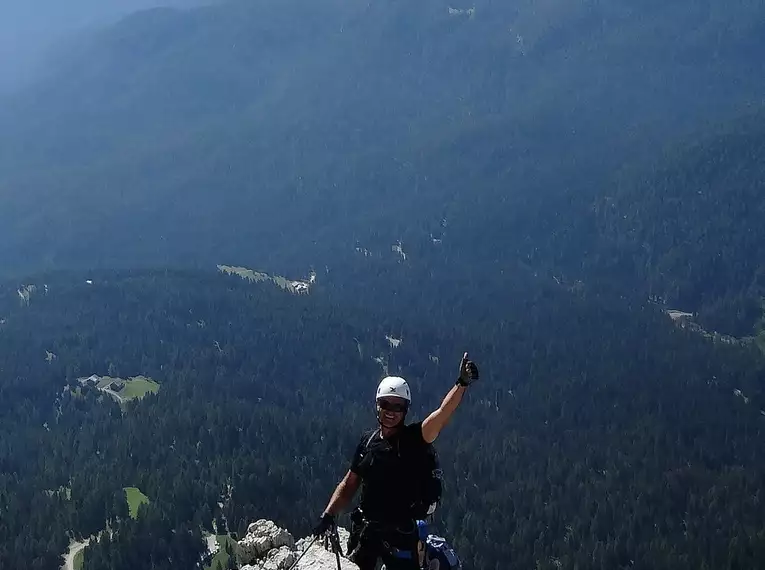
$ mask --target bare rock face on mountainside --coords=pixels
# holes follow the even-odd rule
[[[311,537],[296,541],[288,531],[279,527],[271,521],[261,519],[249,525],[246,536],[238,542],[239,555],[244,565],[241,570],[288,570],[299,559],[295,570],[337,570],[337,557],[317,542],[313,545]],[[354,570],[358,567],[341,556],[341,570]],[[339,531],[341,544],[347,543],[348,532],[341,527]]]

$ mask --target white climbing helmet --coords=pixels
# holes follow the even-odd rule
[[[376,400],[385,397],[399,397],[405,399],[407,402],[411,402],[411,394],[409,386],[404,378],[393,376],[388,376],[381,381],[377,389]]]

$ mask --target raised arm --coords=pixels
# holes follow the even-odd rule
[[[441,431],[449,421],[461,402],[466,389],[471,384],[479,378],[478,368],[473,362],[468,359],[468,353],[466,352],[463,357],[460,364],[460,373],[457,381],[455,385],[447,394],[438,409],[433,412],[423,421],[422,428],[422,434],[423,438],[427,443],[431,443],[436,440]]]

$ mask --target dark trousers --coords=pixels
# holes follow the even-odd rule
[[[417,549],[419,538],[416,524],[414,520],[397,523],[377,523],[364,520],[359,513],[355,513],[352,517],[351,533],[348,545],[349,557],[351,561],[358,565],[360,570],[375,570],[379,558],[383,560],[387,570],[420,570]]]

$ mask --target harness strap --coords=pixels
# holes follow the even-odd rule
[[[395,558],[406,559],[412,559],[414,556],[413,552],[407,550],[403,550],[392,546],[386,541],[382,541],[383,546],[385,547],[387,551],[391,553]]]
[[[378,521],[372,520],[366,517],[360,507],[356,508],[351,515],[351,520],[365,530],[369,528],[376,531],[389,532],[397,532],[402,534],[417,533],[417,521],[413,518],[396,522]]]
[[[377,428],[372,434],[365,445],[364,449],[365,449],[366,452],[368,450],[371,443],[377,434],[381,432],[381,428]]]

